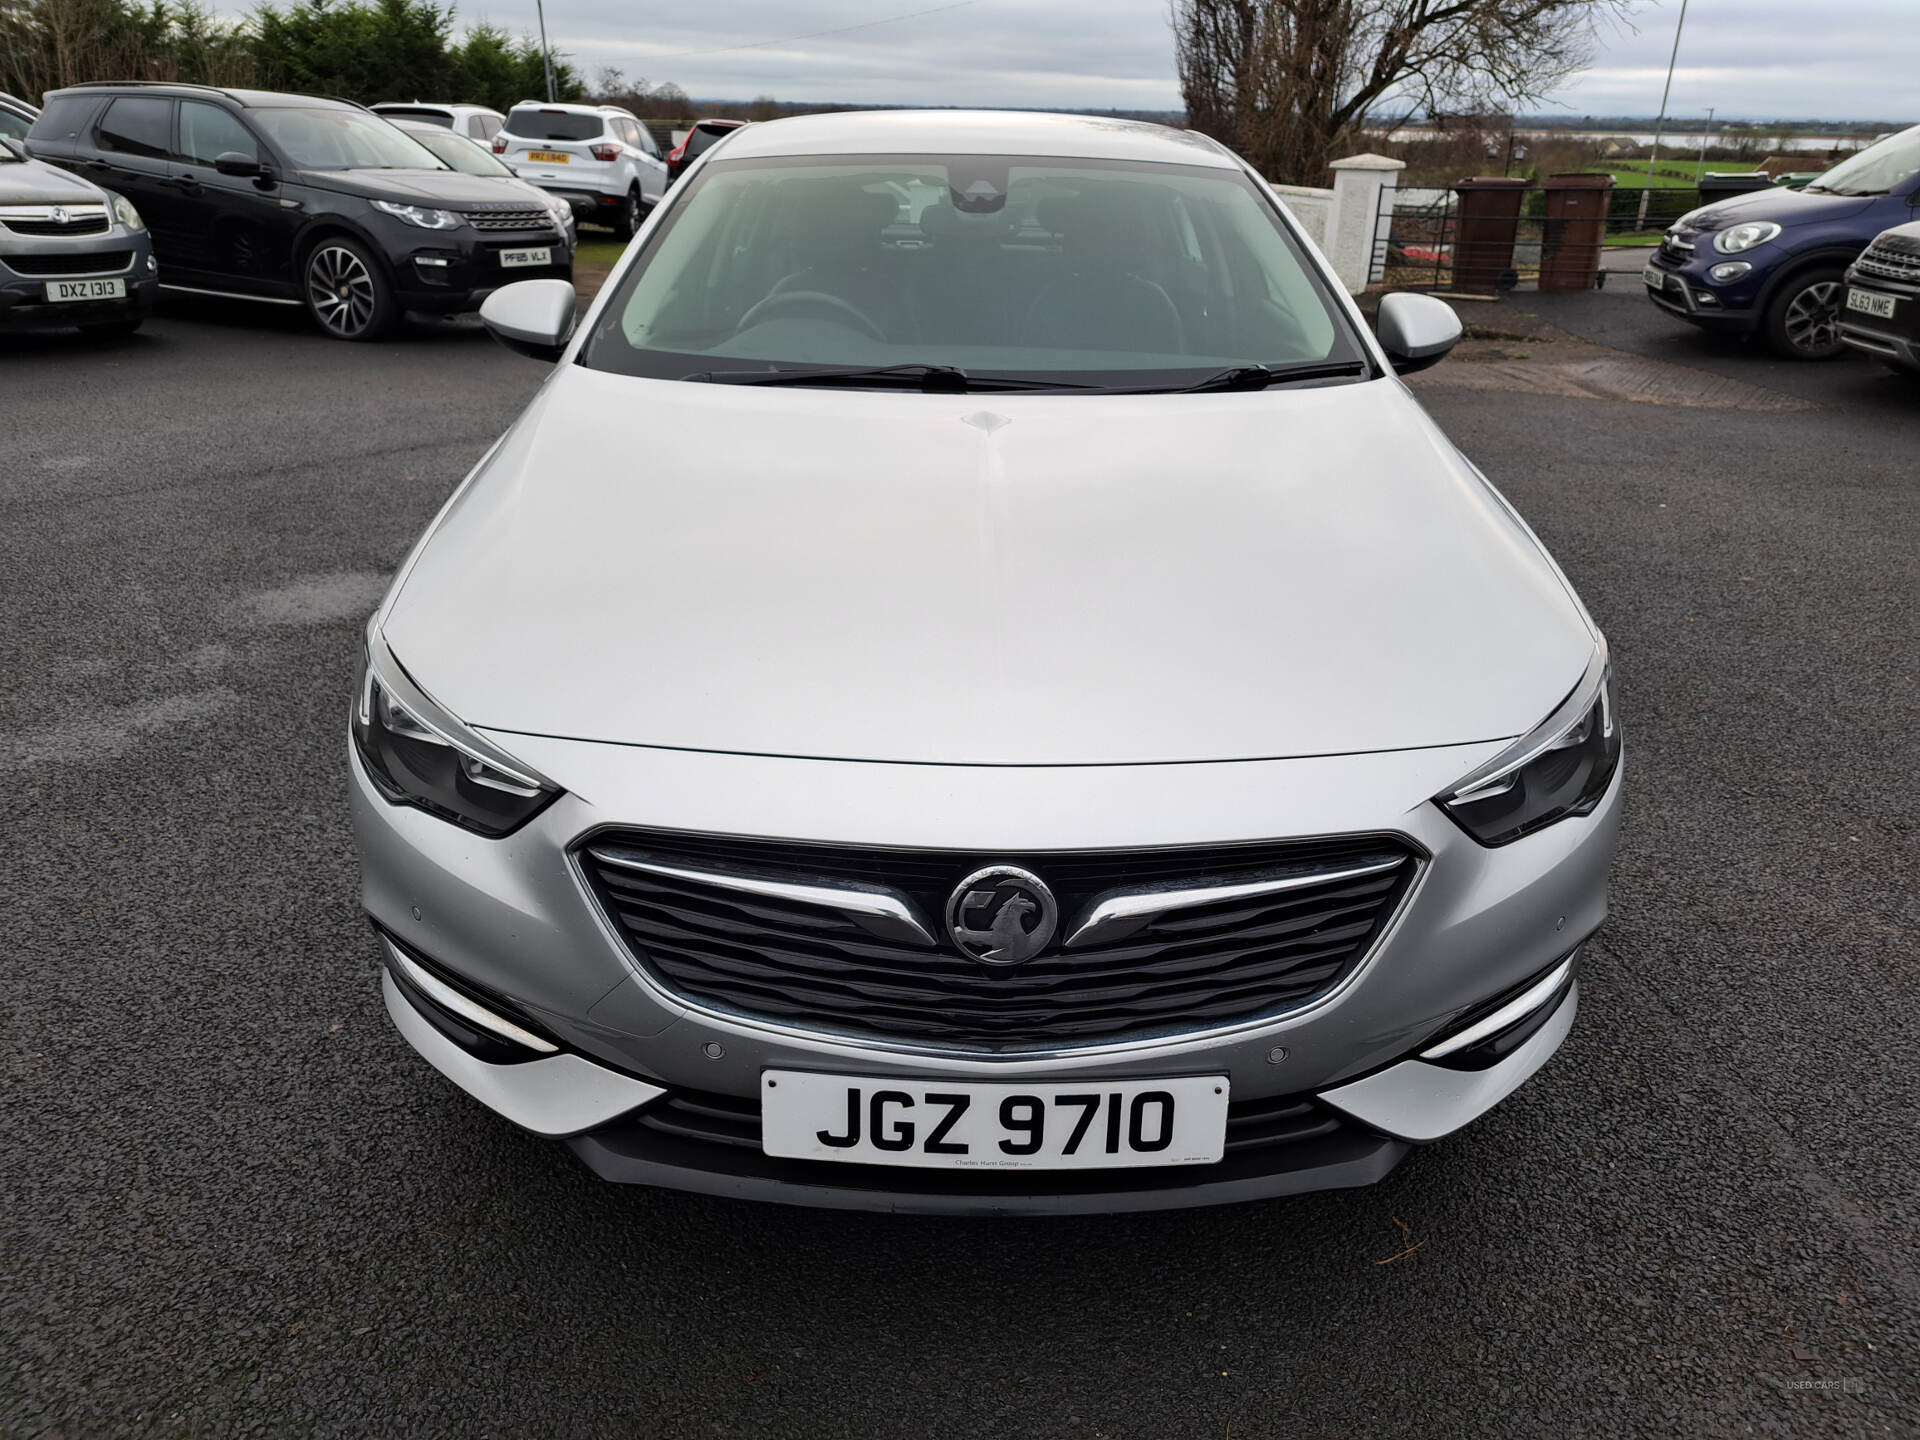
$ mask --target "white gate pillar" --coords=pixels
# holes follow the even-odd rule
[[[1376,243],[1384,233],[1384,211],[1406,162],[1367,152],[1332,162],[1334,198],[1329,219],[1326,251],[1341,281],[1351,293],[1359,294],[1374,280]]]

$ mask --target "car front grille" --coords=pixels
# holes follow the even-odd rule
[[[624,830],[595,835],[579,853],[582,870],[618,933],[659,986],[697,1006],[798,1029],[949,1049],[1018,1052],[1188,1034],[1278,1015],[1311,1002],[1339,983],[1364,957],[1413,881],[1420,859],[1404,840],[1387,836],[1151,850],[1021,853],[888,849]],[[1049,943],[1022,965],[988,965],[966,955],[947,933],[944,918],[954,888],[979,869],[1004,863],[1045,880],[1057,900],[1060,923]],[[1277,876],[1293,888],[1159,912],[1071,947],[1062,942],[1098,900],[1112,896],[1268,881]],[[851,889],[894,896],[934,940],[931,945],[818,902],[814,892]],[[740,889],[742,878],[809,889],[809,899]]]
[[[1900,236],[1883,236],[1867,248],[1854,264],[1859,273],[1907,283],[1920,284],[1920,242]]]
[[[1675,264],[1685,263],[1695,252],[1695,244],[1672,230],[1663,235],[1659,248],[1660,256]]]
[[[543,208],[489,211],[465,212],[465,220],[475,228],[484,231],[551,230],[555,227],[552,213]]]
[[[9,232],[24,236],[60,238],[72,237],[76,238],[105,233],[111,227],[104,212],[99,214],[77,215],[63,222],[46,219],[17,217],[0,215],[0,226]]]
[[[125,271],[131,263],[132,253],[129,249],[78,254],[8,254],[0,251],[0,263],[20,275],[67,277],[113,274]]]

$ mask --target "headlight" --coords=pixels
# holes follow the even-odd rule
[[[415,685],[376,631],[370,628],[358,675],[352,729],[358,751],[378,789],[390,803],[411,805],[487,837],[510,834],[559,796],[560,789],[462,724]]]
[[[463,222],[461,216],[449,211],[402,204],[380,200],[372,200],[373,207],[410,225],[429,230],[447,230],[458,228]]]
[[[1503,751],[1436,800],[1476,840],[1488,846],[1503,845],[1564,818],[1591,813],[1608,788],[1619,763],[1621,740],[1607,649],[1603,640],[1581,683],[1542,725]]]
[[[140,231],[145,229],[144,222],[133,204],[120,194],[112,194],[112,207],[115,215],[123,226],[132,231]]]
[[[1711,267],[1708,273],[1712,280],[1719,283],[1728,283],[1742,277],[1751,272],[1752,264],[1744,261],[1721,262]]]
[[[1714,233],[1714,250],[1724,254],[1739,254],[1772,240],[1782,232],[1781,224],[1769,221],[1755,221],[1735,225]]]

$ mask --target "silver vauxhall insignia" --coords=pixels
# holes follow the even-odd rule
[[[507,346],[558,362],[540,392],[444,507],[369,623],[350,739],[354,821],[391,1018],[434,1069],[512,1123],[564,1141],[605,1179],[811,1204],[952,1212],[1110,1211],[1221,1202],[1378,1181],[1409,1151],[1473,1121],[1547,1064],[1574,1022],[1581,945],[1602,923],[1621,800],[1621,734],[1605,641],[1535,537],[1397,378],[1443,357],[1460,329],[1439,301],[1390,295],[1371,330],[1272,192],[1238,158],[1198,135],[1109,120],[947,112],[814,116],[743,128],[711,147],[657,210],[582,317],[563,281],[502,288],[482,316]]]

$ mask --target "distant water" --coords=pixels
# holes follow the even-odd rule
[[[1763,153],[1788,152],[1814,152],[1823,154],[1838,147],[1846,152],[1864,147],[1871,138],[1802,135],[1773,140],[1755,136],[1759,148]],[[1735,144],[1739,137],[1719,133],[1709,134],[1668,131],[1660,137],[1661,151],[1698,152],[1704,140],[1707,146]],[[1542,129],[1518,130],[1514,132],[1517,139],[1528,140],[1546,136],[1569,135],[1588,140],[1622,139],[1638,145],[1650,146],[1655,138],[1653,132],[1570,132]],[[1438,132],[1422,127],[1404,127],[1389,133],[1388,140],[1407,141],[1434,138]]]

